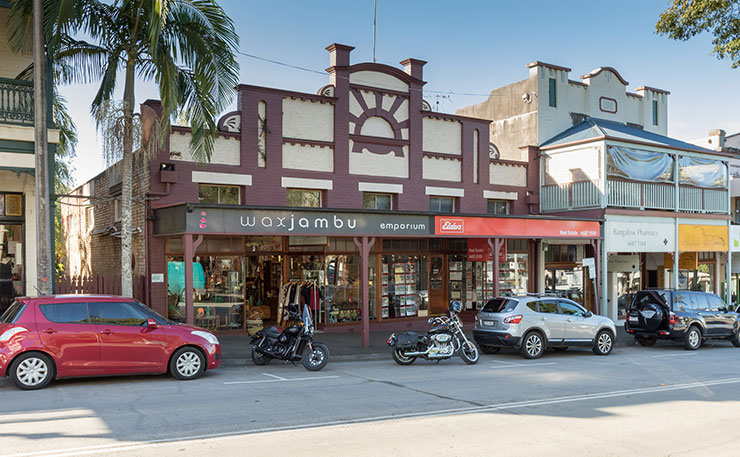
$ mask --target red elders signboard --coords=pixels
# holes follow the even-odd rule
[[[450,236],[518,237],[529,238],[600,238],[599,222],[589,221],[529,219],[505,218],[464,217],[445,216],[435,216],[435,235]]]
[[[490,261],[493,259],[492,250],[488,243],[487,238],[469,238],[467,244],[468,249],[467,260],[470,261]],[[499,262],[506,262],[506,244],[504,244],[499,253]]]

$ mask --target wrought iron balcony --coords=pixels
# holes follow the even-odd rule
[[[598,182],[584,181],[555,185],[542,185],[541,190],[542,212],[578,210],[598,208],[602,207],[602,199],[605,199],[605,206],[636,209],[651,209],[688,212],[727,214],[728,210],[728,189],[712,189],[683,185],[679,185],[679,208],[676,209],[675,184],[608,179],[606,183],[606,193],[602,195]]]
[[[0,78],[0,123],[6,123],[26,125],[34,125],[33,94],[33,85],[31,82],[13,79],[4,78]]]

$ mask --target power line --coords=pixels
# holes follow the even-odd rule
[[[326,72],[312,69],[271,59],[266,58],[252,54],[246,53],[238,50],[237,53],[243,56],[277,65],[295,69],[324,76],[328,76]],[[457,92],[450,90],[443,91],[439,90],[423,89],[410,89],[413,90],[417,90],[424,93],[469,96],[481,97],[498,96],[504,96],[502,95],[487,93],[477,93]],[[364,82],[368,84],[376,84],[356,79],[354,80],[357,81]],[[341,76],[344,79],[349,80],[349,78]]]

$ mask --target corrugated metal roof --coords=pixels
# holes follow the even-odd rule
[[[622,123],[598,118],[586,118],[586,119],[541,144],[541,148],[549,147],[593,139],[608,139],[646,144],[653,144],[657,146],[664,146],[692,151],[711,153],[717,152],[679,140],[662,135],[646,131],[642,129]]]

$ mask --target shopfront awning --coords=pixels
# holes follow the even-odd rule
[[[561,239],[601,239],[600,222],[596,220],[574,220],[549,217],[518,217],[450,215],[444,216],[427,213],[409,213],[295,208],[277,208],[182,204],[175,206],[155,209],[154,234],[163,236],[189,234],[219,235],[346,236],[363,236],[427,238],[435,236],[475,238],[501,237],[510,238]]]

